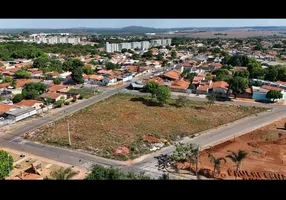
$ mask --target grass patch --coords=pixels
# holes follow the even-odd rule
[[[82,88],[78,89],[72,88],[74,89],[69,90],[69,92],[77,94],[81,94],[79,95],[81,96],[85,99],[87,99],[95,95],[101,94],[100,93],[100,91],[94,90],[96,91],[86,88]]]
[[[263,135],[262,134],[261,139],[266,140],[273,140],[279,138],[279,134],[277,133],[268,133],[270,134]]]
[[[51,125],[43,127],[39,133],[27,138],[31,140],[54,145],[77,149],[84,149],[96,155],[108,158],[123,160],[132,159],[150,152],[150,143],[144,141],[144,136],[154,136],[158,138],[162,138],[172,142],[186,136],[190,136],[198,132],[222,125],[236,120],[265,110],[265,108],[253,107],[247,107],[228,105],[215,104],[209,108],[206,102],[193,101],[189,100],[187,106],[178,108],[174,106],[175,100],[170,99],[167,104],[162,107],[158,106],[147,105],[146,102],[157,102],[148,96],[140,96],[132,94],[118,94],[92,105],[91,105],[68,116],[69,117],[72,147],[68,147],[67,126],[65,119],[60,119]],[[113,155],[112,151],[122,145],[127,145],[130,149],[130,153],[125,156],[117,156]]]

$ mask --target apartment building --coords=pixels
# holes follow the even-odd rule
[[[142,47],[142,42],[132,42],[131,44],[131,48],[134,49],[136,48],[141,49]]]
[[[50,44],[65,43],[76,44],[80,43],[80,38],[78,37],[61,37],[56,36],[52,37],[40,37],[35,40],[39,42],[37,43],[45,43]]]
[[[132,47],[131,43],[119,43],[118,46],[120,52],[122,49],[131,49],[132,48],[131,45]]]
[[[150,46],[150,42],[148,41],[142,41],[141,44],[141,48],[144,50],[148,49]]]

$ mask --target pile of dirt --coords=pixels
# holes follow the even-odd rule
[[[112,151],[114,152],[111,152],[116,155],[125,155],[129,154],[130,150],[127,146],[121,146],[116,149]]]
[[[146,141],[150,142],[151,143],[164,142],[168,142],[168,140],[162,138],[158,138],[153,136],[144,136],[143,140],[144,139]]]

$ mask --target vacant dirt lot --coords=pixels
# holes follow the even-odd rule
[[[228,155],[227,150],[231,150],[238,153],[239,148],[246,151],[249,153],[243,162],[239,174],[239,178],[246,179],[281,179],[283,173],[286,180],[286,131],[284,128],[284,123],[286,123],[286,118],[270,125],[263,127],[247,134],[234,139],[224,144],[219,145],[215,147],[211,150],[207,150],[203,151],[200,157],[201,167],[210,169],[212,170],[214,165],[210,164],[210,159],[208,158],[208,154],[211,153],[216,157],[224,157]],[[228,170],[235,170],[234,163],[229,159],[227,159],[227,163],[222,162],[221,167],[222,176],[225,176],[225,178],[234,178],[234,176],[229,174]]]
[[[199,38],[218,38],[216,37],[223,38],[242,38],[253,37],[264,36],[262,37],[272,36],[275,34],[278,36],[282,36],[284,35],[278,33],[283,31],[254,31],[242,30],[236,31],[230,30],[228,31],[209,31],[205,32],[189,33],[178,33],[166,35],[160,35],[158,36],[167,37],[180,37]],[[228,34],[226,35],[213,35],[218,33],[224,34]]]
[[[162,107],[146,105],[145,100],[150,97],[127,94],[118,94],[106,100],[79,111],[68,117],[71,135],[72,148],[85,150],[96,155],[110,158],[123,160],[132,159],[147,153],[153,148],[150,144],[155,141],[149,141],[145,136],[152,136],[160,138],[161,145],[167,144],[167,141],[174,141],[186,136],[230,122],[264,110],[261,108],[230,106],[226,105],[214,105],[210,108],[203,102],[189,101],[188,107],[177,108],[174,104],[174,100],[170,100],[169,104]],[[66,119],[61,119],[52,124],[46,126],[41,129],[25,135],[24,137],[31,140],[61,146],[67,147],[67,123]],[[129,155],[114,155],[113,150],[126,145],[130,150]],[[121,148],[115,152],[122,152]]]

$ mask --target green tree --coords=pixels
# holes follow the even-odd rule
[[[58,85],[64,80],[61,78],[55,78],[53,81],[54,84]]]
[[[171,58],[174,59],[176,58],[177,54],[177,52],[173,51],[171,53]]]
[[[225,161],[223,162],[226,163],[226,159],[222,157],[216,158],[215,158],[213,154],[209,154],[208,157],[210,158],[210,162],[214,164],[213,175],[214,179],[215,178],[216,172],[217,170],[219,176],[220,173],[220,169],[221,161]]]
[[[171,92],[170,89],[163,85],[159,85],[157,89],[155,91],[156,97],[159,103],[163,106],[170,97],[171,96]]]
[[[0,80],[4,79],[3,78],[3,75],[0,71]]]
[[[23,94],[24,99],[38,99],[40,95],[44,93],[47,87],[45,84],[38,82],[34,82],[26,84],[25,84],[22,91],[22,96]]]
[[[82,69],[80,68],[75,68],[74,70],[73,68],[72,75],[71,73],[72,78],[75,83],[80,84],[84,82],[83,77]]]
[[[58,100],[54,103],[58,106],[56,107],[61,107],[64,102],[63,100]]]
[[[272,100],[273,103],[276,99],[279,99],[283,98],[283,94],[279,91],[275,90],[269,90],[266,95],[266,98],[268,98]]]
[[[229,87],[232,91],[233,95],[234,93],[234,98],[236,98],[237,94],[239,94],[244,91],[245,91],[246,88],[248,88],[248,79],[242,78],[244,77],[237,76],[232,78],[229,81]]]
[[[74,68],[73,63],[73,59],[71,58],[67,59],[63,64],[62,69],[65,71],[72,71]]]
[[[272,81],[276,81],[278,77],[278,71],[276,67],[270,67],[266,69],[265,72],[266,72],[265,75],[264,79],[267,80]]]
[[[17,103],[22,101],[24,99],[22,94],[16,94],[13,99],[12,98],[13,103]]]
[[[198,153],[199,149],[197,145],[193,143],[189,144],[176,143],[175,146],[176,147],[175,151],[173,151],[170,157],[172,159],[177,162],[188,162],[192,164],[194,164],[196,161],[196,156]]]
[[[119,65],[117,64],[111,63],[113,62],[107,62],[109,63],[105,63],[107,64],[105,65],[107,70],[114,70],[119,68]]]
[[[176,106],[179,107],[183,107],[187,106],[189,100],[188,100],[186,96],[180,95],[179,95],[177,100],[176,98]]]
[[[206,97],[208,101],[209,107],[210,109],[211,105],[215,104],[216,99],[216,95],[215,94],[211,94],[207,96]]]
[[[226,157],[231,159],[235,164],[236,168],[235,179],[237,179],[237,177],[238,171],[240,167],[242,162],[246,157],[249,154],[243,150],[239,150],[238,153],[236,153],[232,151],[228,150],[228,152],[232,153],[231,154],[226,156]]]
[[[286,81],[286,67],[281,67],[279,68],[278,69],[278,74],[277,79],[281,81]]]
[[[77,172],[73,171],[72,170],[69,166],[69,168],[65,168],[61,167],[60,169],[56,171],[51,174],[52,179],[57,180],[69,180],[73,177],[78,174]]]
[[[83,72],[88,75],[94,74],[94,70],[89,66],[85,66],[84,68],[83,66]]]
[[[16,78],[30,78],[31,77],[31,73],[29,72],[27,72],[23,70],[19,70],[17,71],[16,71],[14,75],[15,75]]]
[[[163,60],[163,55],[162,54],[158,54],[157,56],[157,60],[161,60],[159,61]]]
[[[216,81],[226,81],[228,78],[228,73],[226,69],[217,69],[213,71],[213,75],[214,74],[216,75],[215,80]]]
[[[260,78],[264,79],[264,74],[263,69],[261,65],[262,64],[253,59],[249,59],[249,63],[245,66],[247,66],[247,70],[249,71],[249,78]]]
[[[116,168],[110,167],[111,168],[106,168],[100,165],[94,165],[92,169],[91,173],[89,173],[85,179],[86,180],[150,180],[150,178],[148,176],[144,176],[144,173],[140,173],[139,176],[132,172],[125,173]]]
[[[124,47],[121,51],[121,53],[126,53],[127,51],[126,47],[125,49]]]
[[[148,59],[152,59],[153,58],[153,54],[151,50],[150,50],[146,52],[141,56],[144,58]]]
[[[140,57],[139,54],[133,53],[132,55],[132,59],[135,60],[139,60]]]
[[[2,83],[5,83],[12,82],[13,79],[10,77],[6,76],[2,81]]]
[[[154,81],[149,81],[144,87],[144,88],[146,91],[147,92],[151,94],[152,98],[155,98],[156,94],[156,91],[159,86],[159,84]]]
[[[249,71],[247,70],[241,70],[236,72],[235,71],[234,76],[239,76],[245,78],[247,78],[248,80],[249,76]]]
[[[17,84],[16,85],[16,80],[14,78],[11,83],[11,86],[14,88],[16,88]]]
[[[1,150],[0,151],[0,179],[2,179],[8,176],[9,176],[9,168],[10,170],[11,172],[13,168],[13,158],[12,156],[8,154],[8,152]],[[9,155],[9,159],[8,157]]]

